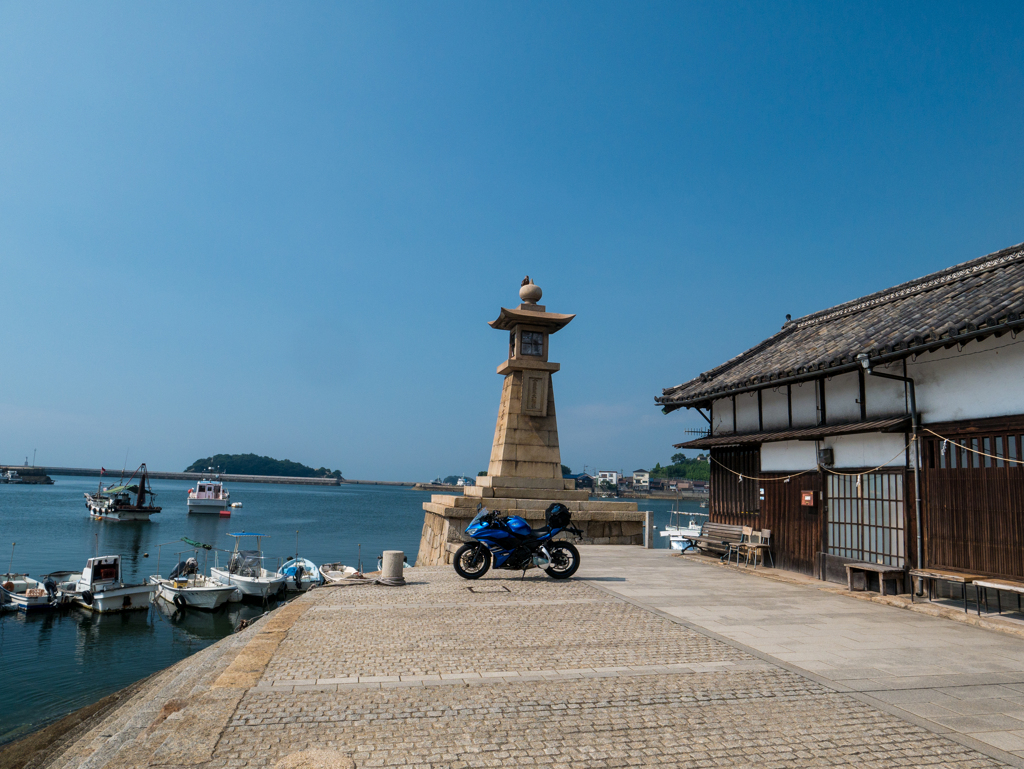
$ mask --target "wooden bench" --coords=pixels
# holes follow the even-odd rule
[[[911,576],[924,580],[928,585],[928,601],[933,600],[933,587],[935,581],[942,581],[961,585],[965,613],[968,612],[967,594],[966,585],[985,578],[979,575],[951,570],[926,568],[924,569],[913,569],[909,572]],[[913,590],[912,592],[912,603],[913,601]]]
[[[702,528],[701,535],[693,540],[696,547],[703,552],[707,551],[720,554],[723,559],[742,541],[743,526],[706,522]]]
[[[989,611],[987,589],[992,589],[996,590],[998,614],[1001,613],[1001,602],[1000,591],[1016,593],[1017,597],[1017,610],[1021,611],[1021,596],[1024,592],[1024,583],[1009,580],[993,578],[979,578],[974,580],[973,584],[975,588],[976,602],[978,614],[980,617],[981,601],[983,596],[987,613]],[[983,594],[979,590],[986,590]]]
[[[885,584],[887,580],[895,580],[901,585],[905,579],[906,572],[903,567],[890,566],[863,562],[852,562],[845,564],[848,582],[848,589],[853,593],[852,577],[855,572],[867,573],[874,573],[878,575],[880,595],[885,596]],[[867,590],[867,579],[865,575],[865,590]]]

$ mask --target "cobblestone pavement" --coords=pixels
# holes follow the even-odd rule
[[[474,583],[460,580],[449,567],[406,571],[409,586],[325,588],[308,593],[207,654],[209,673],[193,675],[156,718],[127,711],[96,725],[53,767],[274,767],[281,759],[309,749],[336,750],[360,767],[411,766],[435,769],[470,767],[717,767],[754,765],[764,767],[1005,767],[998,751],[978,751],[751,651],[623,600],[577,579],[561,583],[539,573],[524,580],[498,571]]]

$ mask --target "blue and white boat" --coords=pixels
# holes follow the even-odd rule
[[[322,584],[324,579],[316,565],[309,559],[298,557],[284,563],[278,573],[285,576],[288,591],[295,592],[304,592],[317,585]]]

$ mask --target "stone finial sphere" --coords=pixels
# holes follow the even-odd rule
[[[522,284],[519,292],[519,296],[524,303],[531,304],[535,304],[542,298],[542,291],[540,287],[531,282]]]

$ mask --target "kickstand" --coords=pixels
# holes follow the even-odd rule
[[[521,581],[525,580],[526,571],[528,570],[524,569],[521,577]]]

